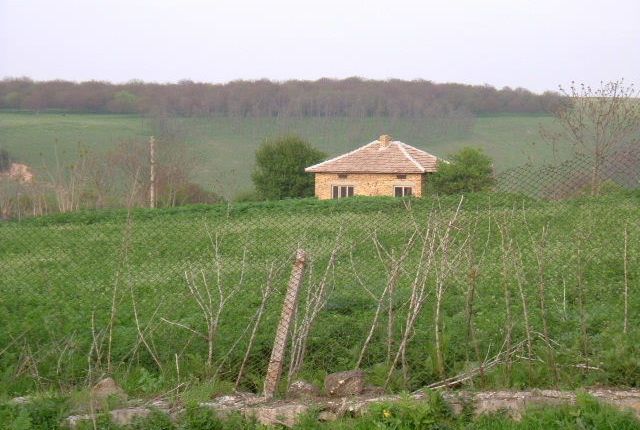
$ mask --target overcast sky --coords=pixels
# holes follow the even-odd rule
[[[276,80],[358,76],[377,79],[396,78],[522,87],[540,92],[574,80],[592,83],[620,78],[640,84],[640,0],[446,0],[442,1],[255,0],[0,0],[0,77],[28,76],[38,80],[54,79],[127,81],[133,79],[162,82],[173,82],[183,79],[212,82],[267,78]]]

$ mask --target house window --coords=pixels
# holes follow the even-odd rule
[[[346,174],[338,174],[338,178],[341,179],[345,179],[349,176]]]
[[[406,179],[406,174],[398,174],[397,177],[397,179]]]
[[[335,199],[343,198],[348,197],[352,197],[354,194],[354,187],[352,186],[343,186],[335,185],[333,186],[332,187],[332,198]]]
[[[412,194],[412,187],[404,186],[395,186],[394,189],[394,193],[395,197],[400,197],[411,196]]]

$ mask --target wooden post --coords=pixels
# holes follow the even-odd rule
[[[149,200],[150,208],[156,208],[156,183],[155,185],[156,178],[156,174],[155,169],[156,165],[155,154],[155,140],[152,135],[149,140],[149,148],[150,170],[150,179]]]
[[[292,320],[296,312],[299,288],[302,283],[306,258],[306,252],[301,249],[297,249],[296,256],[283,305],[280,319],[276,333],[274,344],[265,379],[264,394],[267,399],[273,398],[282,373],[285,350]]]

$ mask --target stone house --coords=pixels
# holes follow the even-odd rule
[[[353,196],[414,196],[419,197],[423,195],[426,182],[429,174],[436,171],[438,158],[433,155],[399,141],[392,140],[390,136],[383,135],[378,139],[348,153],[336,157],[306,168],[306,172],[315,173],[315,196],[320,199],[342,198]]]

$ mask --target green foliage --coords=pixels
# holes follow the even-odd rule
[[[640,429],[640,421],[629,411],[622,411],[612,406],[604,404],[589,395],[578,393],[575,405],[564,405],[546,406],[534,405],[526,409],[519,420],[514,420],[504,412],[475,416],[472,405],[465,405],[462,412],[456,415],[438,392],[427,392],[426,399],[420,400],[407,399],[398,401],[372,404],[367,412],[357,417],[345,416],[334,422],[319,422],[317,411],[312,411],[299,417],[294,430],[367,430],[371,429],[406,430],[469,430],[528,430],[601,429],[632,430]],[[79,430],[90,430],[96,428],[104,430],[254,430],[272,428],[259,424],[255,419],[246,417],[236,412],[218,416],[214,410],[188,402],[185,412],[173,418],[159,410],[153,410],[145,417],[136,418],[131,425],[121,426],[113,423],[108,413],[98,414],[95,420],[81,420],[75,428]],[[36,399],[33,405],[0,405],[0,430],[56,430],[64,428],[64,420],[70,412],[65,408],[55,407]]]
[[[537,145],[534,149],[522,136],[528,136],[541,125],[554,128],[552,117],[522,114],[478,117],[468,129],[451,122],[418,118],[377,117],[371,118],[293,118],[283,119],[271,117],[258,118],[190,117],[170,116],[166,120],[182,133],[181,138],[197,164],[193,171],[195,181],[204,187],[214,183],[226,199],[232,199],[238,190],[250,188],[255,151],[263,138],[275,138],[293,131],[330,156],[336,156],[369,142],[379,135],[381,130],[410,144],[435,154],[454,152],[465,146],[481,147],[494,160],[497,171],[523,164],[531,159],[535,163],[554,159],[551,146]],[[77,160],[77,147],[79,142],[93,153],[113,150],[121,141],[144,140],[155,133],[155,119],[137,115],[89,114],[14,113],[3,111],[0,115],[0,142],[14,157],[31,166],[43,166],[53,172],[58,163],[66,165]],[[557,156],[562,158],[571,154],[569,145],[561,145]],[[36,170],[36,174],[46,175],[46,171]]]
[[[611,406],[600,403],[593,397],[580,393],[577,397],[577,404],[573,406],[566,405],[551,407],[534,406],[529,408],[520,421],[515,421],[503,413],[484,415],[475,420],[473,428],[480,429],[511,430],[558,430],[573,429],[577,430],[592,429],[612,429],[635,430],[640,429],[640,423],[637,418],[633,416],[631,412],[623,412]]]
[[[442,401],[433,399],[428,402],[419,402],[391,403],[374,405],[370,411],[373,428],[379,428],[403,430],[442,429],[449,428],[453,421],[452,416],[447,407],[443,407]]]
[[[10,168],[12,160],[7,150],[3,148],[0,148],[0,172],[2,172],[6,171]]]
[[[115,113],[133,113],[137,112],[138,108],[138,104],[139,100],[137,95],[125,90],[116,92],[113,96],[113,99],[109,102],[108,107],[108,111]]]
[[[590,396],[578,395],[576,405],[532,407],[525,411],[521,420],[515,420],[504,413],[497,413],[475,417],[465,414],[454,416],[448,408],[442,405],[442,399],[432,397],[427,401],[411,401],[373,405],[368,413],[360,418],[346,418],[334,423],[319,424],[304,420],[296,429],[338,429],[342,430],[387,429],[392,430],[446,429],[455,430],[558,430],[573,429],[577,430],[592,429],[621,429],[628,430],[640,428],[640,421],[630,412],[624,412],[600,403]]]
[[[127,236],[127,211],[89,211],[0,223],[0,344],[9,347],[0,357],[0,395],[13,396],[31,392],[38,387],[71,386],[87,377],[87,353],[93,345],[92,320],[97,331],[107,331],[115,281],[117,309],[111,356],[118,374],[114,377],[131,397],[166,392],[185,382],[193,389],[189,400],[202,401],[233,386],[247,343],[247,330],[259,304],[260,292],[272,261],[284,268],[275,276],[277,285],[286,285],[290,251],[302,241],[314,259],[314,270],[305,275],[305,286],[320,281],[335,237],[341,231],[346,251],[340,252],[327,280],[331,289],[327,301],[310,333],[302,375],[320,383],[323,374],[353,368],[376,311],[377,303],[359,284],[379,296],[387,283],[387,269],[370,240],[372,230],[388,252],[400,252],[408,236],[408,223],[439,222],[458,206],[459,195],[412,200],[412,213],[394,198],[357,198],[332,201],[305,199],[131,211],[131,236]],[[632,291],[639,278],[638,251],[640,232],[637,220],[640,194],[614,194],[563,202],[537,201],[507,194],[477,193],[466,195],[455,227],[483,258],[478,273],[473,322],[481,355],[479,361],[469,341],[465,313],[469,269],[465,256],[450,283],[443,305],[445,378],[476,367],[487,351],[504,342],[505,312],[502,284],[512,287],[513,342],[525,339],[518,282],[522,284],[533,331],[541,330],[537,265],[530,234],[546,231],[545,275],[550,337],[563,346],[558,352],[559,386],[572,387],[589,384],[640,384],[638,298]],[[247,255],[244,286],[229,301],[221,317],[213,352],[214,370],[220,366],[214,387],[200,387],[192,381],[211,381],[212,371],[206,367],[207,342],[159,319],[174,321],[198,331],[205,330],[199,309],[185,285],[184,270],[203,270],[215,291],[216,273],[208,230],[220,239],[222,261],[220,277],[226,286],[237,285],[244,251]],[[434,306],[425,306],[406,354],[406,375],[400,365],[391,375],[389,389],[395,392],[416,389],[443,378],[434,370]],[[533,353],[543,361],[514,360],[511,367],[498,366],[472,382],[475,388],[547,387],[556,383],[545,342],[534,338]],[[282,302],[280,289],[269,301],[241,383],[243,389],[260,391]],[[361,364],[373,384],[383,385],[388,375],[386,337],[387,305]],[[404,312],[419,255],[414,248],[407,257],[406,273],[399,278],[395,305],[398,326],[405,322]],[[519,273],[504,273],[498,222],[518,244],[523,261]],[[629,234],[629,332],[621,337],[623,276],[622,241],[625,224]],[[137,303],[137,314],[142,328],[154,321],[148,340],[163,370],[144,347],[132,357],[131,352],[139,339],[131,301],[132,293]],[[582,277],[589,363],[602,369],[594,371],[576,368],[576,364],[585,363],[577,273]],[[38,361],[38,378],[33,377],[24,344],[11,341],[28,332],[29,347]],[[69,343],[62,359],[50,353]],[[176,370],[176,351],[180,351],[179,378]],[[589,263],[579,267],[577,253]],[[123,243],[130,243],[123,263]],[[588,241],[576,240],[589,231]]]
[[[608,384],[615,386],[623,386],[640,387],[640,345],[634,340],[628,339],[630,337],[612,333],[608,336],[605,358],[603,366],[608,376]]]
[[[304,172],[305,167],[315,164],[325,158],[326,154],[312,147],[309,142],[295,136],[288,136],[266,141],[256,152],[256,166],[251,176],[256,190],[261,197],[270,200],[289,198],[309,197],[314,195],[314,180],[313,175]]]
[[[104,430],[129,430],[125,427],[121,426],[113,422],[109,413],[99,413],[95,419],[95,423],[93,420],[83,420],[79,422],[75,429],[76,430],[97,430],[95,429]],[[151,430],[152,427],[148,427],[144,430]]]
[[[0,429],[23,430],[56,430],[61,428],[61,424],[64,418],[69,415],[70,411],[68,402],[66,398],[55,396],[48,396],[31,399],[23,404],[0,404]]]
[[[149,415],[141,419],[136,420],[133,424],[131,430],[175,430],[176,426],[169,415],[161,411],[153,409]]]
[[[196,405],[188,405],[181,419],[181,423],[179,427],[180,430],[223,430],[226,428],[224,422],[220,420],[212,409],[208,408],[200,407]]]
[[[160,375],[156,375],[152,374],[145,368],[140,368],[140,375],[137,382],[140,390],[145,393],[153,393],[158,391],[162,387],[164,382],[164,378]]]
[[[160,206],[170,207],[171,206],[182,206],[192,204],[212,204],[224,201],[224,199],[215,192],[206,189],[201,185],[189,181],[181,185],[170,194],[163,199],[159,197],[157,204]]]
[[[254,202],[262,200],[258,193],[252,189],[247,190],[243,190],[239,192],[233,197],[233,201],[237,203]]]
[[[220,394],[229,394],[234,392],[235,384],[227,381],[220,381],[211,379],[207,379],[201,382],[193,382],[185,391],[181,393],[181,399],[186,403],[191,403],[195,404],[208,401]]]
[[[438,171],[429,177],[428,184],[431,188],[433,192],[440,194],[455,194],[486,191],[490,190],[495,181],[493,174],[492,160],[479,149],[467,147],[450,156],[448,163],[443,161],[438,163]]]

